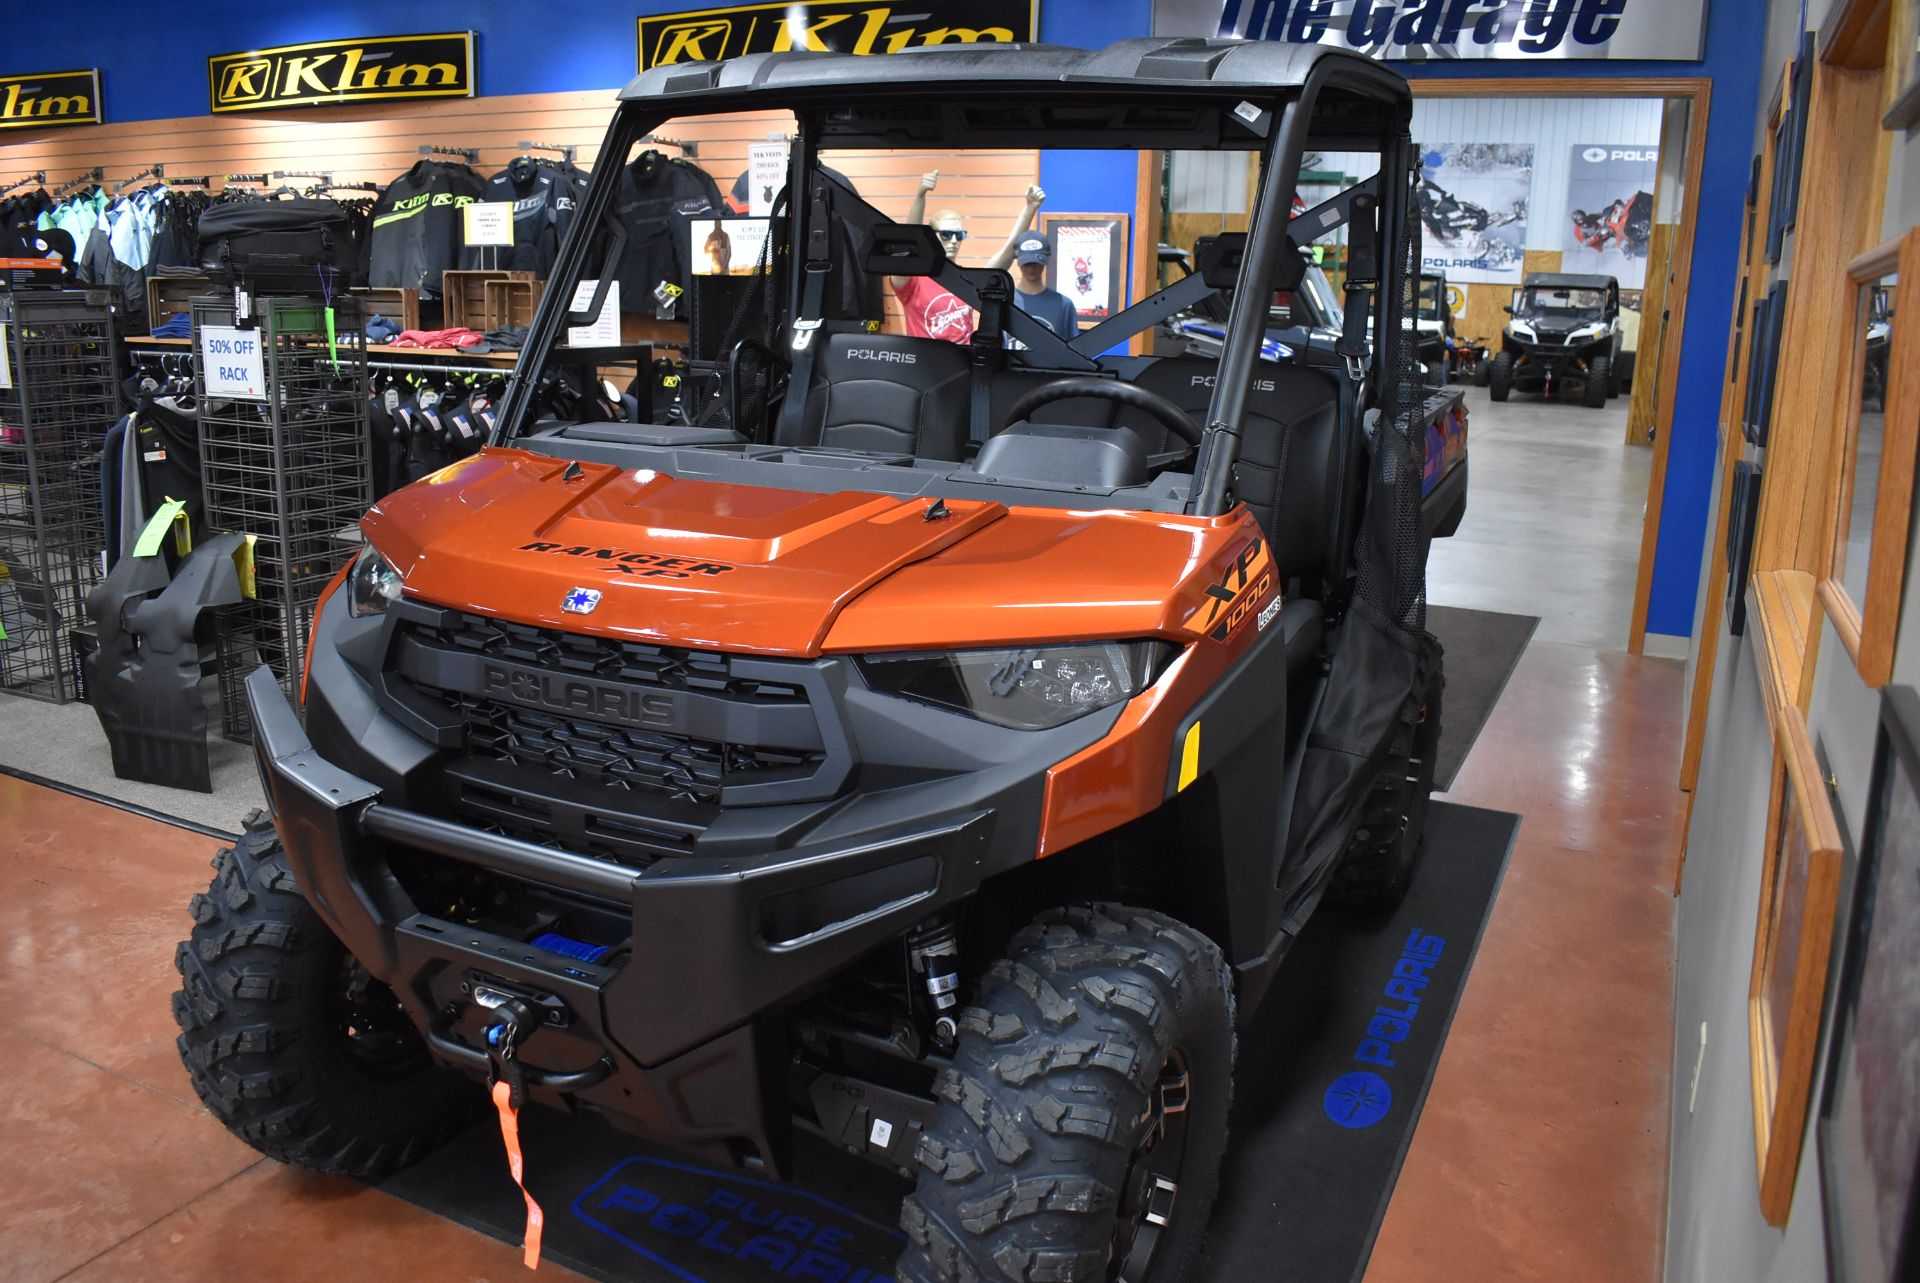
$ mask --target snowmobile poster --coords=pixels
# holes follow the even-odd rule
[[[1447,143],[1423,147],[1418,195],[1422,225],[1422,270],[1459,282],[1520,284],[1523,272],[1535,148],[1528,144]]]
[[[1128,217],[1121,214],[1074,214],[1042,217],[1042,230],[1053,242],[1053,253],[1047,267],[1047,285],[1070,300],[1083,327],[1102,322],[1125,307],[1126,258],[1128,243]]]
[[[1622,291],[1644,287],[1658,165],[1657,147],[1586,144],[1572,146],[1568,186],[1568,219],[1562,239],[1563,271],[1611,276],[1617,279]]]

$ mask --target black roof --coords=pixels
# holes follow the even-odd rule
[[[1039,44],[976,43],[921,47],[881,56],[812,52],[754,54],[725,61],[668,64],[642,71],[620,93],[621,100],[664,99],[662,107],[710,110],[749,97],[762,99],[762,107],[793,99],[819,99],[821,91],[871,90],[989,96],[1006,101],[1040,88],[1156,88],[1212,97],[1271,97],[1274,91],[1300,87],[1317,62],[1335,59],[1334,81],[1407,97],[1404,78],[1363,55],[1332,47],[1243,40],[1151,37],[1122,40],[1098,51]]]
[[[1603,275],[1554,273],[1527,273],[1522,288],[1531,287],[1599,289],[1617,288],[1617,278]]]

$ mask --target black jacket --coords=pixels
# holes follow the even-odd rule
[[[549,276],[558,252],[558,247],[589,176],[570,163],[563,166],[521,156],[510,162],[506,169],[487,180],[479,200],[486,202],[507,202],[513,204],[513,247],[464,247],[459,262],[466,269],[493,268],[530,271],[543,280]]]
[[[479,199],[485,185],[479,175],[466,166],[423,159],[387,187],[372,210],[368,265],[368,285],[379,288],[418,288],[424,300],[440,297],[443,271],[458,267],[464,240],[461,207]]]
[[[703,214],[722,216],[726,211],[714,179],[692,163],[647,150],[623,171],[617,211],[628,237],[618,274],[623,312],[652,314],[656,309],[655,290],[664,280],[678,285],[684,291],[691,285],[691,220]],[[687,314],[683,304],[678,315]]]

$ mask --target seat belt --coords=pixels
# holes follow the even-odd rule
[[[971,339],[970,418],[969,437],[976,448],[984,445],[994,426],[990,422],[992,378],[1002,365],[1006,311],[1011,302],[1012,288],[1010,277],[1003,271],[996,271],[979,283],[980,321]]]
[[[1351,202],[1347,274],[1344,287],[1345,321],[1335,350],[1345,361],[1347,372],[1356,392],[1363,380],[1371,347],[1368,340],[1368,320],[1372,316],[1379,277],[1379,252],[1377,198],[1370,193],[1356,193]],[[1374,336],[1384,342],[1386,335]]]
[[[824,181],[816,178],[810,202],[800,307],[792,326],[791,350],[793,356],[787,394],[782,409],[775,440],[785,443],[797,441],[804,426],[806,407],[810,395],[812,373],[820,345],[816,341],[822,325],[826,287],[832,271],[829,197]]]

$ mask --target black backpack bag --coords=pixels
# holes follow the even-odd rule
[[[237,202],[212,206],[198,220],[202,269],[217,282],[242,284],[254,290],[316,292],[335,286],[351,286],[358,259],[352,215],[336,201],[323,199],[299,198]]]

